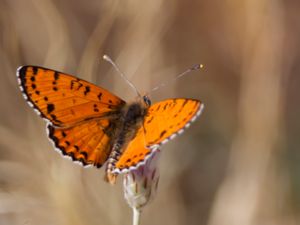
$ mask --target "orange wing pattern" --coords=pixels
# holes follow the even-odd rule
[[[24,66],[19,68],[17,74],[20,87],[28,103],[44,118],[56,126],[65,127],[71,126],[79,122],[86,121],[96,118],[111,116],[118,112],[125,102],[116,96],[106,90],[88,82],[72,76],[49,69],[33,66]]]
[[[149,108],[148,113],[144,121],[144,125],[139,129],[135,138],[131,141],[126,149],[119,159],[116,165],[115,173],[120,173],[127,172],[130,170],[135,169],[139,166],[145,163],[147,159],[151,157],[152,153],[158,149],[158,145],[166,143],[168,141],[184,131],[184,129],[189,127],[192,122],[201,114],[204,106],[200,101],[191,99],[169,99],[155,104]]]
[[[60,150],[63,154],[85,165],[92,165],[100,167],[105,163],[110,156],[111,151],[111,147],[114,143],[115,133],[117,124],[115,120],[121,115],[121,110],[126,103],[121,99],[106,90],[88,82],[66,74],[45,68],[33,66],[24,66],[19,68],[17,73],[19,84],[25,98],[28,102],[35,110],[39,114],[49,122],[47,127],[50,139],[52,140],[56,148]],[[143,125],[138,131],[134,139],[130,142],[125,150],[116,163],[114,173],[127,172],[143,164],[157,150],[159,145],[163,144],[177,135],[183,132],[200,114],[204,106],[200,101],[191,99],[169,99],[155,104],[149,108],[145,117]]]
[[[169,99],[157,103],[150,107],[147,115],[144,121],[143,127],[145,135],[147,146],[158,145],[163,144],[172,139],[184,131],[184,129],[189,127],[191,122],[195,121],[196,118],[200,115],[202,111],[204,106],[199,100],[189,99]]]
[[[117,162],[115,171],[112,171],[115,173],[126,172],[130,169],[136,168],[141,164],[146,161],[146,160],[152,151],[152,150],[146,147],[145,138],[144,134],[143,129],[140,129],[133,140],[131,141],[126,149]]]
[[[72,158],[72,160],[81,162],[84,166],[89,165],[93,165],[98,167],[99,169],[107,159],[110,153],[111,140],[111,136],[114,129],[114,124],[109,122],[108,120],[91,120],[73,127],[67,128],[56,128],[49,124],[47,128],[48,128],[48,133],[50,140],[52,140],[54,144],[56,149],[60,150],[62,154],[68,156]]]

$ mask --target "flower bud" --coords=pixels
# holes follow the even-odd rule
[[[140,210],[153,199],[156,193],[158,185],[159,177],[159,171],[157,165],[160,154],[160,150],[158,149],[153,149],[153,151],[149,157],[143,164],[139,166],[135,169],[128,172],[124,175],[123,185],[124,189],[125,198],[128,202],[129,206],[135,210]]]

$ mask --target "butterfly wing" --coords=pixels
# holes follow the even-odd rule
[[[52,124],[58,127],[68,127],[74,125],[79,122],[86,121],[97,118],[110,117],[119,112],[121,107],[126,103],[118,97],[106,90],[88,82],[80,79],[73,76],[49,69],[35,66],[23,66],[18,69],[17,73],[19,84],[25,98],[28,102],[30,106],[34,108],[36,112]]]
[[[169,99],[157,103],[150,107],[144,121],[144,125],[143,126],[145,135],[145,139],[148,147],[155,145],[159,145],[163,144],[177,136],[177,134],[181,134],[184,130],[190,126],[191,122],[194,122],[201,113],[204,107],[203,103],[198,100],[190,99]]]
[[[84,166],[91,165],[97,166],[98,168],[102,166],[107,159],[110,153],[111,145],[111,137],[114,130],[114,124],[108,120],[104,119],[102,120],[92,120],[72,127],[64,128],[55,127],[50,124],[49,123],[47,127],[49,139],[52,141],[56,149],[60,151],[63,155],[71,157],[71,160],[81,162]]]
[[[115,170],[112,172],[115,173],[127,172],[131,169],[137,168],[140,165],[145,162],[148,157],[152,151],[148,148],[146,146],[144,133],[143,129],[139,129],[135,137],[128,145],[126,149],[118,160],[115,166],[116,166]]]
[[[169,99],[158,103],[157,103],[150,107],[144,121],[143,127],[139,129],[134,139],[130,143],[116,164],[116,169],[112,172],[118,173],[127,172],[145,163],[148,158],[158,149],[159,145],[166,143],[168,140],[173,139],[176,135],[181,133],[190,126],[191,122],[195,121],[202,111],[204,106],[200,101],[191,99]]]

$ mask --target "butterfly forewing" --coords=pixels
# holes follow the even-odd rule
[[[178,134],[182,132],[186,128],[199,116],[203,108],[203,105],[200,101],[192,99],[168,99],[155,104],[149,108],[147,116],[145,117],[143,129],[144,129],[147,146],[150,146],[159,144],[163,144],[169,140],[173,138]]]
[[[76,123],[95,118],[108,117],[118,113],[125,102],[118,97],[112,94],[106,90],[88,82],[80,79],[73,76],[49,69],[33,66],[24,66],[19,68],[17,73],[21,89],[30,105],[33,106],[38,113],[49,121],[54,125],[64,127],[75,125]]]

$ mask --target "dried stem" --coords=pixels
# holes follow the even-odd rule
[[[133,225],[139,225],[140,223],[141,210],[136,208],[132,208],[133,210]]]

